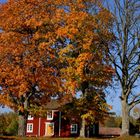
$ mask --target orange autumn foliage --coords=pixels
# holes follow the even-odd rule
[[[95,87],[99,88],[100,87],[106,87],[111,83],[113,74],[114,74],[114,70],[113,69],[109,63],[108,56],[107,47],[114,39],[114,37],[111,31],[112,24],[113,22],[113,18],[110,12],[103,8],[100,2],[98,1],[88,1],[78,0],[74,3],[69,4],[69,12],[65,14],[62,14],[63,18],[63,26],[59,28],[56,32],[57,36],[63,40],[65,40],[65,44],[63,45],[65,46],[60,49],[59,55],[62,62],[66,63],[67,67],[61,69],[62,75],[62,77],[66,80],[65,85],[67,87],[67,91],[69,91],[69,93],[76,93],[77,88],[80,88],[81,84],[88,81],[91,84]]]
[[[23,107],[27,110],[30,106],[30,104],[37,104],[41,105],[46,103],[50,96],[54,95],[59,92],[61,83],[60,78],[57,76],[58,72],[57,65],[59,65],[58,59],[56,56],[56,50],[52,47],[56,39],[54,22],[49,20],[55,16],[49,11],[55,11],[56,7],[52,2],[50,6],[45,5],[49,5],[50,1],[42,0],[37,1],[35,0],[18,0],[20,1],[13,0],[9,0],[7,3],[0,5],[0,26],[1,30],[0,35],[0,65],[1,63],[0,72],[0,83],[1,89],[0,100],[0,104],[6,105],[15,110],[19,110],[25,112],[20,108]],[[28,101],[28,106],[27,104],[25,108],[25,101]]]
[[[100,1],[96,2],[96,0],[49,0],[8,0],[8,2],[0,5],[0,47],[0,87],[1,85],[0,103],[8,106],[16,110],[20,108],[27,99],[31,103],[36,102],[42,105],[46,103],[49,96],[55,95],[63,91],[62,88],[66,88],[65,92],[75,94],[75,90],[81,86],[79,85],[85,81],[90,81],[95,86],[106,86],[110,83],[113,71],[108,62],[106,46],[112,41],[113,37],[110,31],[112,20],[112,15],[105,9],[101,5]]]

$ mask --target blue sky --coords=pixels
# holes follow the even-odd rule
[[[6,2],[6,0],[0,0],[0,3],[2,3]]]
[[[112,106],[112,108],[111,112],[115,112],[117,115],[121,115],[121,102],[119,97],[121,94],[121,89],[119,88],[115,89],[116,90],[112,89],[108,89],[110,90],[107,92],[110,92],[106,94],[106,99],[108,104]]]

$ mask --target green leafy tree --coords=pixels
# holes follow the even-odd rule
[[[16,118],[16,120],[14,119],[13,118],[11,122],[6,129],[6,133],[9,135],[11,135],[16,136],[18,133],[18,122]]]
[[[10,113],[6,113],[0,114],[0,134],[5,135],[15,135],[13,136],[17,135],[18,129],[18,115],[12,112],[8,112]]]
[[[0,114],[0,134],[3,135],[6,129],[6,123],[5,119],[4,114]]]

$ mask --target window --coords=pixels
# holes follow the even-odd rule
[[[71,124],[71,133],[77,133],[77,124]]]
[[[30,115],[28,115],[28,120],[33,120],[33,117]]]
[[[47,120],[53,120],[53,111],[47,111]]]
[[[33,132],[33,123],[27,123],[27,132],[31,132],[29,133]]]

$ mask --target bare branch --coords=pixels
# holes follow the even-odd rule
[[[135,106],[140,103],[140,99],[139,99],[135,100],[135,101],[130,103],[129,106],[129,110],[130,110]]]

